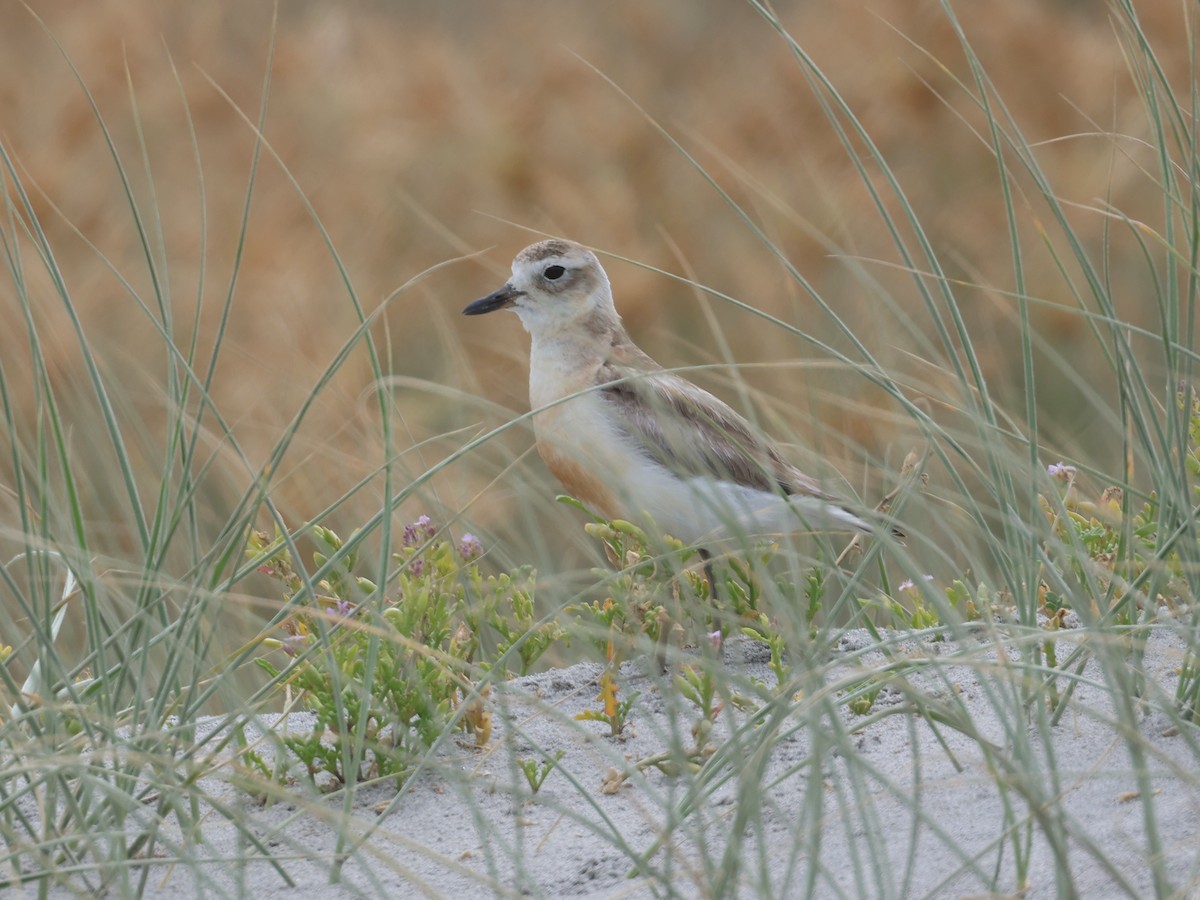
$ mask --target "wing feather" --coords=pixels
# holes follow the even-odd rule
[[[614,418],[641,452],[678,474],[689,476],[710,476],[767,492],[834,500],[812,479],[787,462],[774,444],[718,398],[674,374],[658,369],[645,371],[644,365],[630,368],[610,361],[601,366],[596,377],[605,401],[616,406],[620,413]]]

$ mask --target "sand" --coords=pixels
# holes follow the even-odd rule
[[[621,780],[633,762],[674,747],[678,755],[692,748],[698,710],[640,660],[624,666],[624,692],[640,691],[624,735],[613,739],[604,723],[575,721],[576,712],[596,708],[598,665],[583,664],[508,681],[491,694],[496,726],[486,749],[470,747],[465,734],[450,735],[398,795],[394,781],[359,787],[352,797],[319,794],[299,783],[283,787],[274,801],[262,805],[232,785],[232,767],[219,765],[203,780],[214,801],[187,866],[156,859],[143,886],[148,896],[344,897],[479,896],[632,897],[735,895],[749,897],[957,897],[1016,892],[1017,853],[1024,855],[1028,897],[1153,895],[1155,888],[1147,848],[1147,811],[1158,833],[1170,886],[1180,896],[1196,896],[1200,886],[1200,784],[1197,734],[1162,711],[1172,700],[1183,643],[1177,636],[1157,632],[1146,647],[1147,703],[1135,716],[1152,797],[1146,804],[1128,748],[1116,723],[1105,673],[1094,658],[1080,674],[1068,711],[1055,726],[1038,725],[1032,712],[1014,712],[1011,670],[976,642],[925,642],[894,635],[887,660],[868,633],[843,635],[822,678],[828,689],[770,704],[758,717],[727,702],[716,718],[704,774],[667,775],[654,767]],[[921,659],[920,672],[881,690],[867,715],[854,715],[835,699],[865,671]],[[738,639],[724,646],[724,671],[749,690],[752,677],[773,683],[763,646]],[[565,753],[535,796],[513,760],[540,756],[539,750]],[[915,695],[944,714],[942,723],[910,712]],[[229,818],[244,819],[274,865],[242,836]],[[338,831],[362,836],[350,853],[336,841]],[[293,711],[285,727],[303,730],[312,721]],[[1065,845],[1047,840],[1046,822],[1066,838]],[[178,830],[168,815],[162,835],[178,840]],[[132,882],[109,890],[117,896],[137,886]],[[332,884],[338,851],[346,854]]]

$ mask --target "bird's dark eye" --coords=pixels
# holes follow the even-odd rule
[[[543,273],[544,277],[552,281],[557,280],[565,274],[565,268],[560,265],[553,265],[546,268]]]

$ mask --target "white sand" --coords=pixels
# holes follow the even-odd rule
[[[529,895],[550,897],[709,896],[726,872],[723,854],[739,857],[737,896],[807,896],[828,897],[952,897],[1016,891],[1014,845],[1028,855],[1029,898],[1054,897],[1070,886],[1084,898],[1154,894],[1146,837],[1146,810],[1151,808],[1173,890],[1194,897],[1200,888],[1200,757],[1195,731],[1174,734],[1168,716],[1152,710],[1138,717],[1154,794],[1149,807],[1139,797],[1130,755],[1111,721],[1110,692],[1094,682],[1103,676],[1095,660],[1085,669],[1066,716],[1046,733],[1027,724],[1002,697],[1012,680],[951,662],[955,646],[910,643],[901,650],[946,661],[913,678],[914,689],[961,705],[981,737],[996,743],[989,760],[976,739],[902,711],[868,724],[840,708],[844,730],[824,719],[834,699],[778,705],[757,728],[730,706],[721,712],[714,735],[719,750],[705,778],[671,777],[653,770],[609,794],[601,786],[610,770],[682,742],[689,743],[696,710],[657,680],[627,667],[624,688],[641,691],[628,736],[614,741],[602,723],[573,721],[575,712],[596,707],[598,665],[580,665],[511,681],[492,699],[503,704],[489,750],[462,748],[456,736],[398,798],[393,782],[359,789],[352,800],[350,832],[374,831],[343,865],[338,884],[329,883],[343,801],[288,787],[285,800],[259,807],[217,775],[205,783],[228,807],[205,818],[200,865],[153,865],[147,885],[149,896],[368,897]],[[1156,634],[1146,653],[1150,705],[1167,703],[1175,685],[1181,642]],[[567,753],[534,799],[512,760],[536,748]],[[863,631],[846,635],[830,667],[832,678],[847,678],[856,653],[865,667],[884,662]],[[727,646],[725,664],[731,676],[771,679],[760,646],[738,641]],[[655,878],[630,877],[630,854],[646,852],[661,837],[669,812],[691,809],[688,792],[703,784],[708,790],[646,861]],[[245,816],[295,887],[239,837],[227,815]],[[1071,836],[1060,862],[1046,839],[1038,817],[1059,818]],[[906,705],[902,690],[884,688],[871,714]],[[1002,842],[1007,802],[1018,837]],[[821,821],[820,835],[807,834],[799,823]],[[846,739],[829,746],[822,737],[840,731]],[[1013,751],[1023,740],[1036,748],[1024,755]],[[1040,801],[1032,814],[1020,792]],[[306,719],[292,715],[291,728],[305,727]],[[820,802],[820,817],[802,811]],[[997,779],[1011,786],[1002,797]]]

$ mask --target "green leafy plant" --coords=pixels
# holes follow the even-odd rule
[[[584,630],[595,635],[593,642],[609,665],[616,665],[635,651],[638,639],[645,637],[655,643],[663,642],[674,572],[664,572],[661,560],[649,551],[647,537],[643,530],[627,521],[616,520],[612,522],[596,521],[585,526],[586,533],[600,541],[609,560],[619,573],[606,599],[569,607],[569,611],[579,614],[590,627]],[[694,556],[694,551],[683,551],[680,543],[668,537],[663,540],[673,549],[681,552],[681,562],[686,562]],[[690,584],[694,589],[699,587],[699,582],[691,579]]]
[[[891,620],[886,623],[891,627],[907,629],[922,630],[933,628],[943,623],[936,609],[931,606],[912,579],[904,579],[897,588],[896,594],[903,598],[903,602],[894,597],[885,596],[880,599],[879,605]],[[925,580],[933,580],[930,576]]]
[[[620,698],[620,689],[616,669],[606,668],[602,673],[599,680],[600,691],[596,699],[601,704],[599,709],[585,710],[575,715],[577,721],[599,721],[608,725],[610,737],[616,738],[621,736],[629,724],[629,714],[640,694],[636,691],[624,698]]]
[[[883,685],[879,678],[873,676],[861,680],[850,686],[847,691],[847,708],[853,713],[860,716],[865,715],[871,711]]]
[[[701,714],[692,727],[693,748],[689,755],[693,762],[702,762],[711,753],[710,744],[713,728],[724,707],[724,701],[718,700],[720,683],[712,665],[685,665],[673,681],[676,689],[684,698],[695,704]],[[733,693],[727,698],[735,707],[745,710],[755,708],[755,702],[744,695]]]
[[[536,795],[549,775],[566,754],[566,750],[560,749],[551,755],[547,755],[542,761],[531,758],[518,758],[516,762],[519,768],[525,777],[532,794]]]
[[[301,604],[283,624],[286,637],[264,639],[263,646],[283,650],[288,661],[282,667],[268,657],[257,662],[285,690],[297,692],[302,707],[315,715],[313,727],[301,734],[283,733],[282,744],[301,761],[310,778],[345,783],[347,755],[337,737],[363,733],[366,773],[403,780],[415,760],[455,721],[481,747],[491,738],[491,716],[485,705],[486,688],[477,687],[478,678],[499,660],[517,659],[522,673],[564,632],[555,625],[534,623],[534,572],[526,567],[498,576],[484,576],[478,567],[483,548],[473,535],[464,535],[456,545],[442,536],[426,515],[404,529],[389,592],[382,597],[375,584],[354,574],[358,555],[332,530],[318,525],[312,532],[324,548],[313,555],[314,565],[328,570],[331,558],[339,561],[319,583],[316,603]],[[259,531],[251,534],[246,553],[259,563],[259,570],[283,584],[285,600],[292,601],[303,584],[281,535],[273,541]]]
[[[955,579],[944,589],[950,607],[965,621],[975,621],[980,619],[983,611],[991,610],[991,593],[984,584],[980,584],[973,590],[961,579]]]

